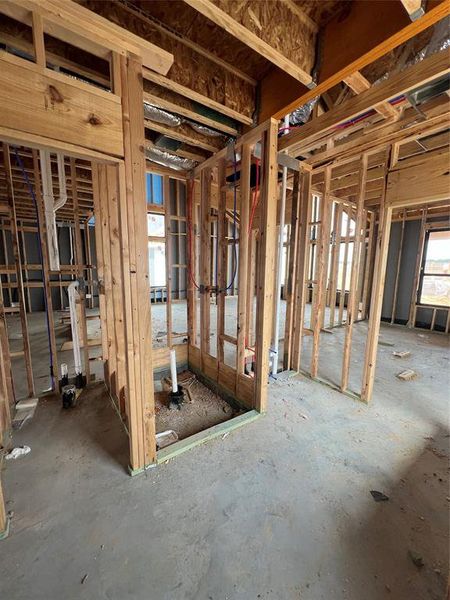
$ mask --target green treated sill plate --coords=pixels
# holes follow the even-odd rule
[[[160,464],[165,462],[194,447],[213,439],[253,421],[262,416],[262,413],[252,410],[227,421],[214,426],[173,444],[157,452],[157,463]]]
[[[260,413],[255,410],[251,410],[245,413],[227,421],[214,426],[175,443],[161,450],[157,451],[157,462],[146,466],[140,469],[132,469],[129,465],[128,469],[129,473],[132,477],[142,474],[147,470],[165,462],[177,456],[190,449],[207,442],[215,438],[223,435],[257,419],[266,413]]]
[[[6,539],[8,537],[10,529],[10,517],[7,517],[6,520],[6,526],[5,530],[0,532],[0,540]]]

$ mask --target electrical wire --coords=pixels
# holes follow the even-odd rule
[[[35,193],[30,181],[22,160],[19,155],[17,147],[13,146],[16,162],[18,166],[22,171],[22,175],[26,183],[36,211],[36,216],[38,228],[38,240],[39,242],[38,247],[40,262],[42,267],[42,271],[44,274],[44,264],[42,252],[42,241],[40,233],[41,227],[38,208]],[[45,278],[43,276],[44,294],[44,302],[46,317],[48,341],[50,358],[50,373],[52,384],[52,389],[55,389],[55,380],[54,367],[51,346],[51,338],[49,318],[49,309],[47,299],[48,290]]]
[[[237,272],[237,259],[236,238],[236,234],[237,226],[236,228],[237,202],[237,169],[236,148],[234,143],[233,145],[233,156],[234,182],[234,189],[233,230],[233,245],[234,267],[233,273],[230,284],[226,287],[225,291],[229,290],[233,287],[235,280]]]
[[[248,234],[251,234],[252,226],[257,205],[259,201],[259,193],[258,195],[259,188],[260,166],[260,162],[258,158],[255,159],[256,169],[256,178],[255,189],[253,195],[253,199],[250,216],[248,230]]]

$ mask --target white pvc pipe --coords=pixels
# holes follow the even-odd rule
[[[70,316],[73,347],[74,362],[75,368],[75,374],[78,375],[82,373],[81,354],[76,308],[76,301],[79,297],[78,289],[79,285],[78,279],[68,285],[68,292]]]
[[[175,349],[171,349],[170,354],[170,367],[171,371],[172,387],[172,392],[174,393],[178,392],[177,374],[176,359],[176,354]]]
[[[282,275],[282,267],[283,255],[284,239],[285,217],[287,189],[287,167],[283,167],[282,172],[282,183],[279,232],[278,250],[276,272],[276,288],[275,305],[273,329],[272,360],[271,367],[271,373],[275,376],[278,371],[279,335],[280,325],[281,303]],[[284,128],[289,127],[289,114],[284,118]],[[289,131],[285,129],[286,134]]]
[[[60,153],[57,153],[58,178],[59,186],[59,198],[54,204],[54,210],[55,212],[66,204],[67,200],[67,193],[65,172],[64,159],[64,155]],[[72,186],[76,185],[76,182],[72,182]]]
[[[64,155],[57,152],[58,177],[60,194],[59,199],[55,202],[53,187],[50,153],[49,149],[40,149],[39,152],[40,157],[41,173],[45,215],[50,270],[60,271],[59,251],[57,242],[56,211],[64,206],[67,201],[67,192],[64,162]]]

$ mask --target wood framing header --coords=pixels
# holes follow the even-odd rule
[[[97,56],[108,59],[111,51],[121,54],[131,53],[141,57],[144,66],[162,75],[166,75],[173,63],[173,55],[161,48],[153,44],[70,0],[1,0],[0,5],[1,12],[19,21],[30,25],[32,20],[32,13],[38,14],[42,18],[44,32],[49,34],[56,38],[85,50]]]
[[[431,203],[450,199],[450,173],[449,169],[450,159],[449,147],[428,153],[422,156],[414,156],[400,162],[396,168],[389,173],[387,186],[386,201],[392,207],[402,207],[420,205],[422,206]]]
[[[120,157],[123,155],[122,109],[120,97],[50,70],[2,51],[0,55],[0,127],[25,135],[38,136],[52,145],[54,141],[61,142]]]

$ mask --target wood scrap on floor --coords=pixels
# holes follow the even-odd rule
[[[393,351],[392,355],[395,357],[401,358],[405,358],[410,356],[411,355],[410,351]]]
[[[417,373],[413,370],[412,369],[408,369],[406,370],[401,372],[396,375],[397,377],[398,378],[404,381],[409,381],[414,379],[417,377]]]

